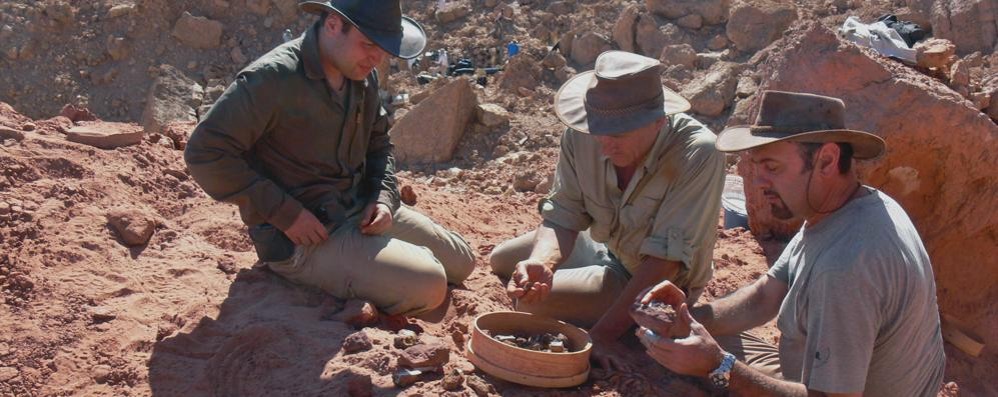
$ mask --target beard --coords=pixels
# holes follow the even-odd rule
[[[776,218],[782,220],[786,220],[791,219],[795,216],[793,213],[779,195],[775,191],[767,190],[763,192],[765,196],[770,197],[776,198],[780,202],[770,202],[771,208],[771,214]]]

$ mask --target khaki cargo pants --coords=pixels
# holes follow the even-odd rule
[[[596,323],[609,308],[626,285],[630,277],[624,266],[610,256],[604,244],[593,241],[587,231],[579,233],[572,252],[566,260],[555,272],[551,292],[545,300],[530,304],[516,302],[516,310],[547,316],[584,327],[590,327]],[[488,260],[493,272],[505,280],[511,276],[517,263],[528,258],[532,250],[535,232],[532,231],[500,244],[492,252]]]
[[[528,304],[516,302],[516,310],[547,316],[587,328],[593,326],[612,305],[626,286],[631,276],[624,266],[608,252],[606,246],[591,239],[588,230],[578,234],[573,250],[563,264],[555,271],[552,288],[547,298],[540,302]],[[493,272],[505,280],[510,277],[517,263],[528,258],[532,250],[535,232],[532,231],[502,243],[492,251],[489,262]],[[688,294],[689,301],[694,303],[704,289],[698,288]]]
[[[466,241],[458,234],[445,229],[424,215],[402,206],[394,215],[392,228],[381,236],[362,235],[359,229],[359,216],[352,217],[345,225],[333,230],[325,242],[314,246],[297,246],[293,257],[285,261],[266,263],[272,270],[294,282],[319,288],[341,299],[363,299],[371,301],[382,311],[390,315],[399,314],[414,315],[431,310],[445,301],[448,283],[458,284],[467,278],[474,268],[474,253]]]

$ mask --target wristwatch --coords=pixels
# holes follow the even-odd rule
[[[720,390],[727,390],[730,378],[730,373],[734,365],[736,360],[735,356],[730,353],[722,351],[723,355],[723,358],[720,366],[709,374],[709,378],[714,387]]]

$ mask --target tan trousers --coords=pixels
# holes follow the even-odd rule
[[[743,332],[735,335],[723,336],[715,336],[714,338],[723,349],[733,355],[739,360],[766,375],[779,379],[783,379],[782,372],[779,359],[778,348],[755,335],[748,332]]]
[[[346,224],[332,231],[326,241],[316,246],[296,247],[295,255],[287,261],[268,263],[269,267],[277,273],[294,282],[319,288],[341,299],[359,298],[371,301],[382,311],[392,315],[399,314],[414,315],[431,310],[444,302],[448,282],[458,284],[468,277],[474,268],[474,253],[466,241],[459,235],[443,228],[424,215],[402,206],[394,215],[392,228],[381,236],[362,235],[359,229],[359,216],[349,219]]]

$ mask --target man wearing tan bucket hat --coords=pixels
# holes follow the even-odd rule
[[[882,192],[859,183],[852,161],[876,158],[884,151],[884,141],[875,135],[845,128],[845,105],[840,99],[810,94],[768,91],[762,94],[761,109],[754,125],[725,129],[717,139],[717,149],[726,152],[748,151],[749,166],[755,167],[755,183],[763,188],[777,217],[800,216],[806,221],[768,273],[756,282],[709,304],[691,307],[678,287],[665,281],[641,297],[641,302],[662,301],[679,308],[678,321],[690,326],[691,336],[674,340],[662,337],[669,329],[639,329],[638,334],[652,358],[677,373],[707,377],[718,387],[727,388],[735,395],[772,396],[844,395],[849,396],[935,396],[941,387],[945,363],[932,267],[916,229],[900,205]],[[776,316],[780,333],[779,347],[769,345],[743,332]]]
[[[690,108],[689,102],[661,84],[661,64],[658,60],[622,51],[607,51],[597,58],[594,71],[581,73],[564,84],[554,99],[556,115],[569,128],[564,134],[552,192],[539,206],[544,221],[536,230],[500,244],[492,253],[489,261],[494,272],[509,279],[508,292],[518,300],[516,309],[546,315],[589,328],[594,341],[594,355],[602,367],[621,368],[624,352],[618,340],[634,323],[626,313],[639,292],[662,280],[671,280],[686,290],[693,303],[712,276],[712,259],[724,172],[724,156],[714,148],[715,133],[683,112]]]
[[[415,314],[433,309],[445,300],[448,283],[461,283],[474,268],[474,253],[462,238],[415,211],[401,206],[389,136],[389,119],[379,99],[376,66],[388,55],[409,59],[421,54],[427,40],[420,25],[402,15],[399,1],[303,1],[301,9],[322,17],[299,38],[281,45],[247,66],[196,127],[184,155],[194,179],[214,198],[238,204],[261,262],[289,280],[320,288],[339,298],[369,300],[387,314]]]

